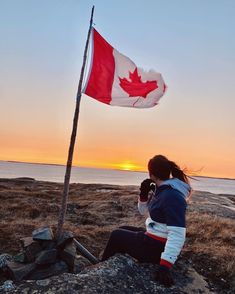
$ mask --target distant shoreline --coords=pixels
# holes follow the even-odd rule
[[[26,184],[39,183],[39,182],[43,184],[47,183],[53,185],[64,185],[63,181],[57,182],[52,181],[48,180],[39,180],[34,178],[28,177],[22,177],[6,178],[0,177],[0,184],[4,182],[17,183]],[[70,185],[77,185],[77,184],[90,187],[89,186],[93,185],[97,186],[98,191],[99,189],[99,185],[102,189],[103,186],[109,187],[117,187],[124,188],[133,187],[137,189],[139,188],[139,186],[134,184],[118,184],[98,183],[92,183],[74,182],[70,182]],[[213,194],[218,196],[222,195],[226,197],[233,196],[234,198],[235,194],[229,193],[218,193],[200,190],[193,190],[193,193],[200,194]]]
[[[64,167],[67,166],[63,164],[49,163],[42,163],[26,162],[10,160],[0,160],[0,162],[12,163],[27,164],[32,165],[37,164],[35,165],[56,166],[60,166]],[[114,170],[126,172],[137,172],[137,173],[141,172],[145,173],[148,171],[142,171],[126,170],[110,168],[94,167],[81,166],[77,166],[73,165],[72,167],[82,168],[95,169],[110,170]],[[205,176],[195,175],[197,176],[192,175],[191,177],[200,178],[218,179],[225,180],[231,180],[231,181],[235,180],[235,178],[219,177]]]

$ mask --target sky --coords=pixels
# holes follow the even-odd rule
[[[173,0],[119,1],[40,0],[0,0],[0,160],[8,160],[45,163],[66,164],[79,78],[92,5],[95,5],[94,26],[105,39],[116,49],[130,58],[139,66],[147,70],[152,69],[161,72],[168,87],[167,92],[156,107],[148,109],[137,109],[109,106],[83,95],[81,103],[77,137],[73,164],[80,166],[145,170],[149,159],[157,154],[163,154],[191,173],[208,176],[235,178],[235,131],[235,89],[235,0]]]

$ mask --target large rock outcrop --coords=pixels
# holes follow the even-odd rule
[[[49,294],[56,293],[67,293],[71,294],[76,293],[85,293],[89,294],[102,293],[106,294],[115,293],[129,293],[133,294],[148,293],[170,293],[174,294],[181,293],[211,293],[205,280],[191,267],[179,262],[172,274],[175,280],[175,286],[167,289],[154,280],[153,272],[157,269],[157,265],[147,264],[141,264],[134,261],[131,257],[124,255],[116,255],[108,260],[93,266],[90,266],[78,274],[71,274],[67,273],[42,280],[32,281],[29,280],[16,286],[15,289],[6,292],[9,293],[26,293],[32,294],[45,293]],[[2,293],[6,293],[2,288]]]

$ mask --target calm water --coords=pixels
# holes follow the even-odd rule
[[[116,170],[103,169],[89,168],[73,167],[71,177],[71,183],[103,183],[107,184],[130,185],[139,185],[144,178],[148,177],[147,173],[141,172],[122,171]],[[48,165],[20,163],[0,161],[0,178],[32,177],[38,180],[58,182],[63,182],[64,178],[65,168],[64,166]],[[221,179],[216,178],[196,177],[197,181],[193,180],[190,182],[195,190],[223,194],[235,194],[235,180]]]

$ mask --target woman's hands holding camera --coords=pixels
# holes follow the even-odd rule
[[[147,201],[148,199],[148,192],[149,194],[150,190],[154,190],[155,189],[154,182],[154,181],[148,178],[149,179],[146,179],[141,183],[140,188],[140,201]]]

